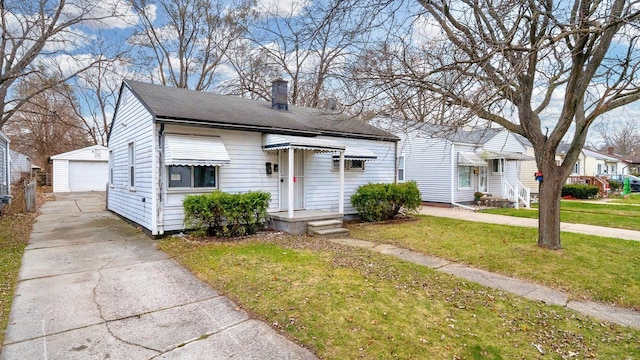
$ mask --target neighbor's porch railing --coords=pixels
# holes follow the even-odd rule
[[[608,194],[610,190],[610,186],[608,182],[605,178],[594,176],[572,176],[574,175],[568,177],[566,183],[569,184],[580,184],[596,186],[599,188],[599,195],[604,196]]]
[[[513,202],[515,208],[518,209],[522,200],[525,208],[529,208],[531,201],[531,194],[530,189],[526,187],[517,179],[515,185],[510,184],[506,179],[503,182],[503,193],[506,198]]]

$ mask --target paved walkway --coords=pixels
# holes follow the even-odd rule
[[[249,318],[245,312],[155,248],[155,242],[104,209],[104,195],[94,193],[72,195],[57,195],[57,200],[43,204],[24,255],[5,340],[0,358],[4,360],[23,359],[295,359],[316,359],[313,354],[279,335],[266,324]]]
[[[332,239],[331,241],[351,246],[364,248],[414,263],[425,266],[492,288],[512,293],[534,301],[542,301],[551,305],[563,306],[586,315],[608,322],[640,329],[640,312],[629,309],[616,307],[589,301],[579,301],[569,300],[569,293],[557,290],[518,279],[451,262],[434,256],[425,255],[420,253],[387,244],[377,244],[372,242],[353,239]],[[426,215],[453,218],[470,221],[518,226],[537,227],[537,219],[520,218],[508,216],[482,213],[456,208],[446,208],[423,206],[420,213]],[[561,230],[571,232],[618,238],[628,240],[640,241],[640,232],[587,225],[562,223]]]
[[[538,219],[523,218],[511,216],[482,213],[459,208],[452,208],[429,206],[421,206],[420,214],[432,216],[452,218],[469,221],[528,227],[538,227]],[[561,231],[616,238],[628,240],[640,241],[640,231],[603,227],[590,225],[566,223],[561,223]]]

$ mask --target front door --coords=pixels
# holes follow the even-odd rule
[[[487,167],[483,166],[480,166],[478,172],[478,191],[481,192],[486,193],[487,191],[487,184],[488,180],[487,177]]]
[[[304,154],[303,150],[294,150],[294,210],[304,209]],[[288,176],[289,172],[288,153],[289,150],[280,151],[279,168],[280,166],[280,210],[283,211],[288,210]]]

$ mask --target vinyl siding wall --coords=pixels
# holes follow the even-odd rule
[[[112,152],[113,160],[113,183],[109,185],[108,204],[108,209],[150,230],[155,234],[157,230],[153,224],[156,217],[155,205],[156,201],[152,188],[155,173],[154,166],[156,162],[155,141],[154,131],[155,127],[151,115],[141,103],[125,87],[116,114],[109,141],[109,148]],[[132,189],[129,185],[128,147],[129,142],[134,144],[135,166],[135,185]],[[108,157],[108,153],[103,156]]]
[[[462,203],[469,202],[474,200],[474,194],[478,189],[478,176],[473,173],[473,166],[471,169],[471,188],[459,188],[459,180],[458,176],[460,167],[458,165],[457,160],[459,152],[475,152],[476,148],[470,145],[456,144],[455,143],[454,174],[453,182],[454,186],[454,203]],[[488,191],[491,191],[491,183],[489,180],[488,187]],[[489,175],[490,178],[490,169],[488,169]]]
[[[266,175],[265,162],[278,164],[277,152],[267,152],[262,150],[262,134],[257,132],[235,131],[167,125],[164,133],[189,134],[219,136],[224,144],[231,159],[230,165],[217,168],[218,186],[220,191],[231,193],[241,193],[253,190],[261,190],[271,193],[271,199],[269,211],[278,211],[279,200],[278,195],[278,174]],[[202,191],[195,190],[185,191],[167,190],[167,170],[165,166],[162,173],[164,200],[164,231],[182,230],[184,226],[183,222],[184,216],[182,203],[186,195],[208,193],[210,189]]]
[[[499,133],[483,145],[483,148],[489,150],[501,152],[514,152],[523,153],[526,151],[526,147],[511,133],[505,130]]]
[[[22,176],[26,174],[27,175],[31,173],[31,163],[29,157],[23,154],[13,151],[9,151],[10,164],[11,170],[11,183],[14,184],[21,180]]]
[[[536,194],[539,193],[539,182],[535,180],[534,174],[538,171],[536,161],[522,161],[520,168],[520,180],[522,184],[531,189],[531,192]],[[535,155],[532,147],[527,147],[527,149],[524,153],[527,155],[534,157]]]
[[[416,130],[403,133],[395,133],[402,139],[399,146],[398,155],[405,155],[405,179],[408,181],[412,180],[416,182],[421,194],[422,200],[428,202],[447,203],[451,203],[451,173],[450,164],[451,142],[443,139],[431,138],[421,134]]]
[[[347,146],[354,146],[368,149],[378,157],[374,160],[365,160],[365,171],[351,170],[344,170],[344,214],[355,214],[356,210],[352,207],[350,199],[357,187],[370,183],[395,183],[396,143],[392,142],[332,137],[322,137],[336,141]],[[339,170],[333,170],[333,156],[339,153],[322,153],[307,151],[305,155],[305,208],[309,210],[317,210],[338,211],[339,201]]]
[[[513,186],[520,178],[521,168],[523,163],[532,163],[534,168],[528,179],[533,179],[535,184],[529,183],[529,185],[524,185],[530,187],[534,192],[533,187],[537,192],[537,183],[533,177],[535,171],[535,161],[520,161],[508,160],[505,167],[504,174],[493,174],[491,170],[491,163],[489,160],[488,179],[488,192],[495,196],[504,196],[502,184],[503,175],[505,180]],[[484,144],[483,148],[488,150],[500,152],[509,152],[526,153],[527,149],[512,133],[505,130],[499,133]]]
[[[164,133],[193,134],[215,136],[219,136],[224,144],[231,160],[230,165],[218,168],[218,190],[230,193],[240,193],[252,190],[261,190],[271,193],[271,201],[268,211],[273,212],[279,211],[280,197],[280,174],[276,172],[266,175],[265,163],[279,164],[279,151],[263,151],[262,146],[262,133],[254,132],[223,130],[167,125]],[[332,171],[333,157],[336,153],[320,153],[306,150],[304,156],[305,164],[304,175],[305,209],[316,210],[338,211],[339,171]],[[395,182],[395,142],[372,141],[331,137],[323,137],[337,141],[348,146],[357,146],[366,148],[374,152],[378,159],[365,161],[365,171],[345,171],[345,214],[356,213],[350,203],[350,198],[358,186],[372,182]],[[163,168],[164,206],[164,231],[175,231],[184,229],[184,215],[182,203],[186,195],[206,193],[212,190],[197,191],[197,190],[184,191],[166,190],[167,172]]]

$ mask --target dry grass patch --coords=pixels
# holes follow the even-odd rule
[[[584,358],[617,358],[640,357],[639,331],[598,322],[564,309],[522,299],[500,291],[485,288],[429,269],[365,250],[352,248],[313,238],[270,235],[233,242],[196,242],[178,238],[162,240],[158,246],[215,288],[226,294],[256,317],[265,321],[325,359],[379,359],[383,358],[464,359],[533,359],[542,357],[535,344],[547,354],[544,358],[559,358],[577,356]]]
[[[28,241],[35,218],[34,214],[20,214],[16,215],[8,215],[0,217],[0,331],[0,350],[4,339],[16,283],[23,253]]]

